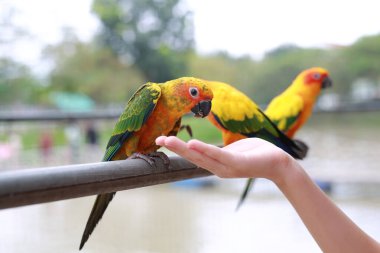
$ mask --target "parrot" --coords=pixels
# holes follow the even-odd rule
[[[284,132],[288,137],[293,138],[298,129],[306,122],[311,115],[313,110],[313,107],[322,89],[332,86],[332,80],[329,75],[329,73],[326,69],[319,67],[314,67],[305,70],[298,74],[298,75],[287,89],[282,93],[274,98],[269,104],[265,111],[266,115],[276,124],[278,128]]]
[[[140,87],[129,100],[125,108],[114,127],[112,134],[108,142],[104,156],[102,161],[107,161],[120,160],[137,157],[142,158],[148,162],[153,166],[154,162],[151,156],[159,156],[157,151],[159,147],[155,143],[155,139],[162,135],[176,135],[180,128],[182,116],[193,111],[195,117],[206,117],[209,113],[211,109],[211,103],[213,96],[212,90],[207,86],[203,80],[191,77],[183,77],[176,79],[161,83],[148,82]],[[109,193],[99,194],[96,199],[84,230],[79,248],[81,250],[103,215],[108,205],[116,193]]]
[[[227,145],[239,140],[246,138],[255,137],[261,138],[272,143],[285,151],[297,159],[303,159],[306,155],[308,150],[307,146],[300,141],[296,142],[289,138],[281,131],[277,127],[259,107],[256,103],[243,93],[229,84],[217,81],[208,81],[207,84],[211,89],[213,93],[213,104],[211,109],[211,113],[207,116],[208,120],[221,131],[224,145]],[[246,187],[237,206],[237,210],[240,207],[247,195],[253,183],[253,179],[248,179]]]
[[[332,86],[332,80],[329,75],[329,73],[326,69],[319,67],[314,67],[305,70],[300,73],[286,90],[271,101],[265,111],[265,113],[279,129],[285,133],[289,138],[293,138],[298,129],[305,123],[310,116],[311,116],[314,104],[321,90]],[[253,179],[248,179],[246,186],[240,201],[240,205],[247,195],[250,188],[252,187]],[[293,141],[299,144],[299,146],[303,146],[302,149],[307,150],[308,146],[302,141],[293,139]]]

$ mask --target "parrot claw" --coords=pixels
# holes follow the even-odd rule
[[[161,159],[166,167],[168,167],[170,163],[170,159],[169,158],[164,152],[156,151],[157,152],[153,152],[148,155],[151,157],[157,157]]]
[[[127,158],[128,159],[141,159],[147,162],[151,167],[155,166],[155,161],[153,157],[140,153],[133,153],[132,155]]]
[[[193,138],[193,135],[192,130],[190,125],[181,125],[179,129],[179,132],[185,129],[191,138]]]
[[[170,161],[168,157],[165,153],[161,152],[153,152],[146,155],[141,153],[134,153],[126,159],[141,159],[145,161],[152,167],[156,167],[155,160],[154,158],[156,157],[160,158],[163,162],[165,166],[165,167],[169,167]]]

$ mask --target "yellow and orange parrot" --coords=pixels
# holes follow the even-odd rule
[[[297,76],[289,87],[282,93],[272,100],[265,111],[266,115],[276,124],[278,128],[284,132],[288,137],[293,138],[296,132],[308,119],[312,115],[313,107],[322,88],[323,89],[332,86],[332,81],[327,70],[319,67],[314,67],[303,71]]]
[[[294,141],[289,138],[281,131],[277,127],[261,110],[258,105],[254,102],[246,95],[230,85],[222,82],[212,81],[208,81],[207,85],[211,88],[214,95],[212,108],[208,118],[222,133],[224,145],[227,145],[242,139],[252,137],[258,137],[270,142],[279,147],[297,159],[301,159],[305,157],[308,149],[303,143]],[[237,209],[242,204],[253,182],[250,178],[241,197]]]
[[[141,86],[131,98],[125,108],[114,128],[112,135],[109,139],[103,161],[122,160],[137,154],[145,160],[149,161],[149,155],[157,155],[156,150],[160,147],[155,144],[155,140],[158,136],[165,135],[176,135],[181,122],[181,117],[191,111],[198,117],[204,117],[208,115],[210,111],[213,94],[203,80],[189,77],[185,77],[162,83],[148,83]],[[107,193],[98,195],[95,202],[85,228],[80,245],[80,250],[82,248],[97,224],[102,217],[109,203],[115,195],[115,193]]]

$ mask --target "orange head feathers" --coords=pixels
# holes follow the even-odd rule
[[[332,86],[332,81],[330,77],[329,78],[329,73],[326,69],[319,67],[314,67],[305,70],[300,73],[295,79],[289,88],[290,89],[295,89],[299,91],[297,92],[306,92],[309,96],[313,95],[314,96],[318,96],[320,92],[320,90],[328,87]]]
[[[211,109],[211,101],[213,97],[213,93],[211,89],[207,86],[206,81],[197,78],[189,77],[183,77],[178,79],[172,80],[165,83],[166,88],[162,88],[169,91],[165,95],[170,97],[169,101],[177,105],[179,104],[182,106],[184,111],[192,111],[196,117],[203,117],[207,116]]]

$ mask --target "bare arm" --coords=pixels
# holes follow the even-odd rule
[[[342,252],[346,253],[369,252],[380,253],[380,244],[364,232],[343,213],[314,183],[299,164],[290,156],[275,146],[265,141],[258,139],[247,139],[236,142],[223,148],[219,148],[215,146],[194,140],[190,141],[186,143],[175,137],[160,137],[155,141],[159,145],[164,146],[189,160],[219,176],[224,178],[241,177],[260,177],[270,179],[276,184],[293,206],[312,235],[324,253],[330,253]]]

